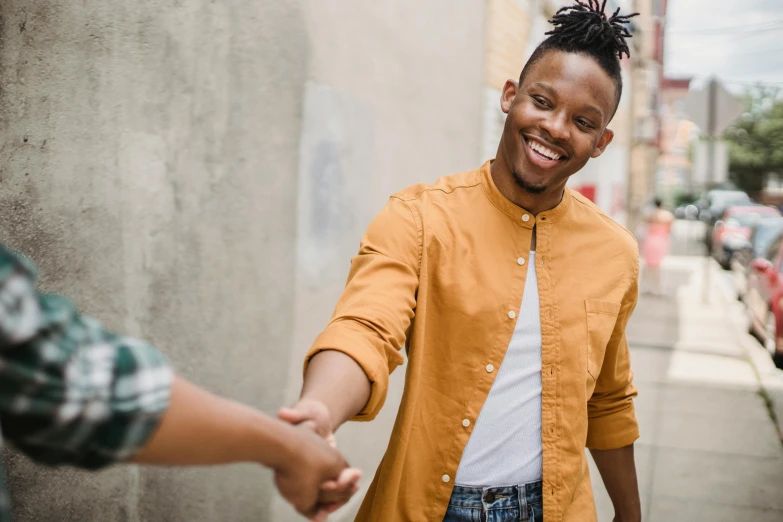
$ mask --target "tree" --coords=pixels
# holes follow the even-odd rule
[[[744,96],[748,111],[733,125],[727,130],[724,136],[729,145],[729,170],[731,180],[741,189],[753,195],[760,193],[768,176],[783,176],[783,101],[780,89],[760,86],[748,90]]]

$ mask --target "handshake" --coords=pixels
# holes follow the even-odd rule
[[[361,476],[361,471],[350,467],[341,454],[337,451],[330,412],[325,404],[317,400],[304,398],[292,407],[281,408],[278,413],[278,418],[286,423],[290,424],[293,429],[287,429],[281,434],[288,439],[283,447],[287,450],[280,455],[279,463],[273,464],[276,485],[281,495],[301,514],[313,521],[322,522],[333,512],[343,506],[359,490],[358,481]]]

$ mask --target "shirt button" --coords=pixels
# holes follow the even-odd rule
[[[448,483],[450,480],[450,476],[448,474],[444,474],[442,477],[442,480],[444,483]]]
[[[527,214],[523,214],[522,219],[523,222],[528,222],[530,218],[531,217]]]
[[[465,419],[462,421],[462,425],[467,428],[468,427],[470,426],[470,421],[469,419]]]
[[[514,319],[516,317],[516,313],[514,311],[510,311],[508,312],[508,316],[510,319]]]
[[[521,257],[520,256],[517,260],[517,262],[520,266],[525,264],[525,259]]]
[[[486,371],[489,373],[493,372],[494,370],[494,366],[492,364],[488,364],[486,367]]]

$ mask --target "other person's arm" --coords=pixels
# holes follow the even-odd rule
[[[338,453],[306,430],[297,429],[255,410],[211,394],[175,376],[161,353],[144,342],[107,332],[97,321],[79,315],[69,301],[57,296],[40,294],[35,289],[35,269],[0,245],[0,411],[4,436],[35,460],[49,465],[66,464],[93,469],[124,461],[164,465],[199,465],[255,462],[273,468],[280,493],[302,513],[322,521],[333,504],[345,501],[355,489],[356,477]],[[343,486],[320,491],[322,485],[339,477]]]

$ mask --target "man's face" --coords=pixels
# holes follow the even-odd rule
[[[551,51],[529,69],[521,85],[508,81],[505,86],[501,100],[501,108],[507,115],[500,147],[500,155],[507,164],[518,184],[529,193],[538,194],[551,190],[561,190],[567,179],[582,168],[589,159],[600,156],[614,135],[606,126],[614,113],[617,88],[613,80],[592,58],[579,54]]]

